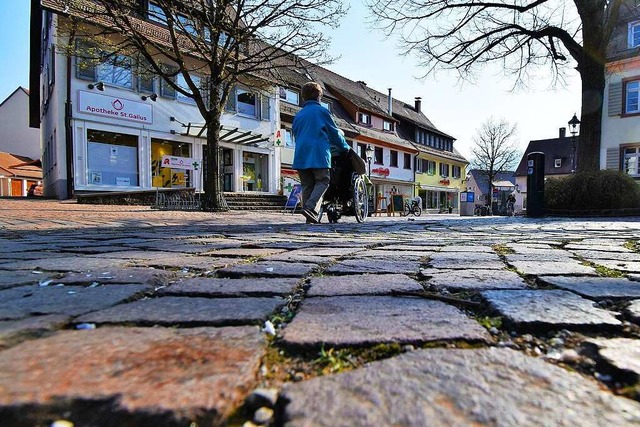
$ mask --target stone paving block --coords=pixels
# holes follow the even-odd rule
[[[175,252],[194,255],[200,254],[211,250],[207,246],[199,244],[185,242],[175,239],[167,239],[169,240],[149,241],[134,245],[129,245],[136,248],[151,250],[155,250],[165,252]]]
[[[192,278],[181,280],[162,289],[157,292],[160,295],[191,296],[216,297],[223,296],[230,297],[253,296],[285,296],[291,294],[300,282],[300,279],[294,278],[221,278]]]
[[[305,277],[316,269],[317,265],[309,263],[274,261],[263,261],[247,264],[240,264],[218,270],[217,275],[221,277]]]
[[[85,246],[80,245],[72,247],[67,247],[60,249],[60,253],[69,253],[74,253],[90,255],[91,254],[109,254],[119,252],[123,252],[129,250],[134,250],[129,248],[118,246],[109,246],[87,245]],[[104,244],[103,242],[100,243]]]
[[[282,336],[284,345],[315,347],[326,346],[360,346],[381,343],[424,343],[432,341],[449,340],[484,341],[488,340],[488,334],[480,325],[466,316],[456,308],[441,302],[421,298],[378,296],[340,296],[324,298],[311,298],[304,300],[294,319],[284,329]]]
[[[640,339],[623,338],[603,339],[589,338],[584,344],[596,347],[598,355],[606,363],[620,370],[631,372],[636,378],[640,377]]]
[[[433,252],[406,251],[398,250],[379,250],[373,249],[371,250],[367,250],[353,255],[353,259],[367,258],[388,259],[422,261],[421,260],[426,261]]]
[[[596,264],[612,269],[618,270],[623,272],[634,273],[640,273],[640,262],[624,261],[601,260],[597,260]]]
[[[34,251],[27,252],[16,252],[2,253],[0,260],[0,268],[3,263],[13,262],[21,260],[33,260],[55,258],[59,258],[68,257],[69,254],[60,253],[56,252]]]
[[[124,267],[128,262],[115,258],[103,258],[91,257],[67,256],[55,258],[31,260],[26,260],[0,264],[2,269],[11,270],[35,270],[61,272],[69,272],[67,271],[79,272],[102,269]]]
[[[157,251],[146,251],[135,249],[128,250],[122,251],[105,254],[92,254],[87,257],[94,258],[110,258],[126,260],[151,260],[155,259],[162,260],[169,258],[166,253]]]
[[[419,272],[420,262],[414,261],[404,261],[380,259],[375,259],[364,258],[360,259],[351,259],[339,261],[325,269],[325,273],[330,274],[363,274],[367,273],[378,274],[415,274]]]
[[[16,344],[21,341],[31,338],[63,328],[72,318],[61,314],[54,314],[52,315],[36,316],[18,320],[8,321],[0,321],[0,350]]]
[[[547,251],[536,251],[527,253],[505,254],[505,258],[508,263],[521,262],[560,262],[558,261],[573,263],[577,262],[575,258],[571,252],[558,250],[551,250]]]
[[[599,330],[616,328],[622,324],[616,319],[613,312],[597,308],[592,301],[583,298],[571,292],[560,290],[493,290],[480,293],[486,301],[515,328],[524,330],[541,329]]]
[[[218,249],[205,252],[201,255],[215,256],[220,257],[261,257],[278,254],[282,253],[287,251],[284,249],[262,248],[251,248],[240,247],[236,248],[232,248]]]
[[[609,243],[605,241],[601,240],[593,240],[595,241],[576,242],[565,245],[563,249],[572,250],[582,250],[605,251],[623,253],[632,251],[624,246],[626,240],[621,240],[617,242]]]
[[[460,252],[468,252],[476,254],[485,253],[495,254],[495,252],[490,245],[449,245],[441,248],[441,253]]]
[[[361,275],[328,276],[320,277],[313,277],[310,281],[310,287],[306,294],[308,297],[323,296],[354,295],[389,295],[393,292],[419,292],[423,291],[423,287],[415,280],[405,275],[399,274],[365,274]]]
[[[621,278],[595,277],[554,276],[543,276],[539,278],[544,283],[574,292],[585,297],[594,298],[621,299],[636,298],[640,298],[640,283]]]
[[[403,243],[388,245],[380,246],[375,249],[380,250],[386,251],[387,250],[393,251],[397,250],[404,251],[411,251],[424,252],[427,254],[441,250],[442,246],[442,243],[425,241],[424,244],[413,244]]]
[[[633,300],[626,310],[626,313],[631,316],[631,317],[636,323],[640,323],[640,300]]]
[[[58,284],[71,285],[91,285],[96,283],[101,285],[106,284],[134,284],[138,283],[151,285],[156,287],[165,286],[187,275],[180,271],[163,270],[153,268],[133,267],[117,269],[92,271],[80,273],[71,272],[62,275],[58,278],[53,279],[50,286]]]
[[[62,314],[75,316],[97,310],[103,309],[144,294],[153,291],[152,287],[141,285],[123,285],[114,286],[80,287],[55,286],[51,287],[29,286],[23,286],[0,291],[0,320],[14,320],[34,315],[55,314]]]
[[[403,426],[408,427],[441,426],[578,426],[589,427],[635,425],[640,424],[640,404],[601,390],[596,383],[577,374],[509,349],[488,348],[476,350],[448,349],[434,349],[418,350],[382,361],[372,362],[363,368],[341,374],[286,385],[281,393],[281,400],[284,404],[283,427],[307,426],[330,427],[375,426]]]
[[[472,256],[466,259],[444,258],[430,260],[427,265],[432,268],[439,269],[461,270],[472,269],[481,270],[479,269],[488,270],[502,270],[505,268],[505,264],[496,256],[497,259],[493,260],[474,259]]]
[[[55,275],[51,273],[36,272],[21,270],[12,271],[8,270],[0,270],[0,290],[23,285],[30,285],[42,283],[48,280]]]
[[[218,326],[260,324],[271,314],[286,303],[282,298],[222,298],[176,297],[169,296],[158,298],[142,300],[120,305],[85,315],[77,319],[77,323],[93,323],[106,324],[133,323],[137,325],[165,325]]]
[[[590,275],[597,276],[597,272],[594,268],[582,265],[577,261],[566,261],[509,261],[509,264],[521,273],[527,276],[558,275]]]
[[[527,285],[521,277],[512,271],[504,270],[484,270],[480,269],[466,270],[452,270],[424,269],[421,274],[429,277],[427,285],[437,290],[447,289],[455,291],[476,290],[501,289],[526,289]]]
[[[201,255],[182,255],[176,254],[172,256],[166,254],[161,258],[156,258],[148,260],[143,260],[136,263],[136,266],[146,266],[160,268],[190,269],[208,271],[233,265],[242,262],[242,259],[238,258],[230,258],[216,257]]]
[[[160,416],[160,420],[172,417],[177,425],[188,425],[194,420],[200,425],[222,425],[224,419],[240,405],[248,392],[257,385],[257,374],[265,349],[264,334],[255,327],[199,328],[190,329],[106,327],[93,330],[73,331],[62,331],[50,337],[26,342],[0,353],[0,405],[6,413],[12,408],[12,415],[24,425],[35,425],[28,410],[34,406],[78,401],[81,406],[95,401],[94,423],[87,420],[75,420],[75,425],[95,425],[95,420],[109,420],[110,425],[152,425],[153,416]],[[81,417],[82,411],[69,411],[68,417]]]
[[[584,250],[573,250],[571,252],[578,256],[597,263],[601,260],[626,261],[636,262],[640,262],[640,254],[633,252],[614,252],[606,251]]]

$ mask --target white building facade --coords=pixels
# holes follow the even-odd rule
[[[635,178],[640,180],[640,9],[632,1],[627,6],[622,8],[618,27],[609,48],[609,57],[606,67],[607,77],[603,103],[602,131],[600,165],[601,169],[611,169],[620,170]]]
[[[180,95],[158,77],[144,77],[135,72],[136,65],[132,59],[119,55],[109,61],[97,64],[86,63],[78,52],[85,48],[83,39],[76,42],[76,55],[70,56],[60,53],[54,46],[67,44],[67,39],[58,38],[55,31],[58,15],[44,11],[42,23],[40,117],[45,195],[65,199],[77,192],[112,192],[152,190],[159,188],[195,188],[197,192],[202,189],[202,165],[206,135],[201,114],[191,99]],[[220,144],[222,153],[223,192],[257,192],[276,193],[279,181],[279,154],[273,147],[274,134],[279,125],[274,88],[258,90],[238,85],[231,96],[227,110],[221,119]]]

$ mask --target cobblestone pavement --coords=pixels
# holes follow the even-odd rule
[[[79,426],[189,426],[246,425],[299,426],[640,425],[640,218],[602,219],[540,219],[435,215],[416,218],[374,217],[359,225],[349,216],[337,224],[305,225],[302,216],[277,213],[238,212],[218,213],[155,211],[145,207],[80,205],[70,202],[0,199],[0,423],[4,426],[49,426],[60,420]]]

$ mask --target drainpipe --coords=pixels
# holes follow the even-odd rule
[[[388,88],[388,112],[389,116],[392,116],[392,98],[391,94],[392,92],[392,88]]]
[[[66,60],[67,64],[66,89],[65,114],[65,132],[66,162],[67,166],[66,175],[67,184],[66,186],[68,200],[74,197],[74,163],[72,126],[73,108],[73,103],[71,99],[71,72],[72,62],[71,55],[67,55]],[[73,37],[70,42],[74,43]]]

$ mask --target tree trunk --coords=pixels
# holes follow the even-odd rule
[[[576,171],[594,171],[599,170],[601,127],[605,81],[605,69],[606,51],[608,44],[608,40],[604,40],[605,4],[602,0],[574,0],[582,19],[583,48],[581,54],[576,58],[578,62],[578,70],[580,74],[582,83],[582,97],[580,137],[576,155]]]
[[[603,106],[603,99],[605,83],[605,71],[604,64],[590,59],[585,66],[580,67],[580,71],[582,82],[582,98],[580,134],[579,143],[577,149],[577,158],[576,167],[577,171],[594,171],[599,170],[600,158],[601,125]]]
[[[221,149],[219,144],[220,122],[220,118],[212,113],[207,119],[207,144],[204,148],[206,160],[203,172],[203,182],[204,198],[202,204],[202,210],[207,211],[228,211],[229,208],[222,190],[221,157]]]

